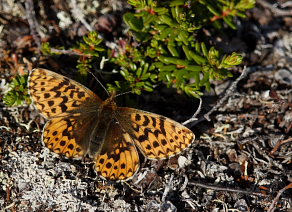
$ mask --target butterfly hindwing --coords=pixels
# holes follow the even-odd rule
[[[45,145],[54,152],[58,154],[63,155],[69,158],[80,158],[84,156],[88,151],[90,139],[90,133],[93,129],[94,124],[95,120],[94,116],[84,116],[75,115],[75,116],[56,118],[49,120],[44,127],[42,139]]]
[[[99,154],[97,155],[96,160],[95,168],[97,173],[101,175],[107,179],[114,180],[123,180],[127,179],[131,177],[135,174],[139,167],[139,158],[138,153],[132,139],[129,134],[124,131],[118,123],[113,121],[111,122],[107,132],[103,146]]]

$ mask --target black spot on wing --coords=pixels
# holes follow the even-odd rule
[[[100,164],[104,164],[105,161],[102,157],[99,161]]]
[[[49,98],[51,96],[50,93],[45,93],[44,96],[44,98]]]
[[[153,145],[154,148],[159,147],[159,144],[156,140],[155,142],[154,140]]]
[[[167,141],[164,139],[162,139],[161,142],[163,146],[167,145]]]
[[[69,144],[68,147],[71,151],[72,150],[74,149],[74,145],[73,144]]]
[[[148,140],[148,136],[144,135],[140,135],[138,138],[138,139],[140,142],[144,142],[144,141]]]
[[[152,133],[152,131],[148,128],[147,127],[144,131],[144,133],[148,140],[149,137],[149,133]]]
[[[145,115],[143,115],[144,121],[142,125],[144,126],[148,126],[148,125],[150,122],[149,118]]]
[[[141,117],[138,113],[137,115],[136,113],[135,118],[136,121],[140,121],[141,119]]]
[[[161,132],[157,129],[156,130],[155,129],[153,133],[157,138]]]
[[[132,127],[135,132],[139,132],[139,126],[137,124],[134,123],[133,122]]]
[[[107,163],[106,166],[107,169],[109,169],[113,166],[112,165],[111,163]]]
[[[151,116],[152,124],[155,129],[156,126],[156,119],[155,118]]]
[[[54,97],[56,98],[61,96],[62,93],[59,91],[54,91],[55,95]]]
[[[77,95],[79,99],[80,99],[85,96],[85,93],[83,92],[78,92],[78,95]]]
[[[164,117],[160,117],[159,128],[160,126],[161,133],[165,136],[166,135],[165,126],[165,118]]]
[[[63,105],[60,105],[61,111],[63,112],[67,111],[67,106],[65,104],[61,104]]]
[[[54,104],[54,101],[50,100],[49,102],[48,100],[48,105],[51,106],[55,105]]]

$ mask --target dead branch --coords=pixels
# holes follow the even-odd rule
[[[72,5],[73,9],[72,8],[72,13],[76,19],[77,19],[86,27],[88,31],[93,31],[93,30],[89,23],[88,24],[84,17],[84,14],[83,14],[81,9],[78,6],[76,0],[71,0]]]
[[[35,13],[34,7],[33,0],[26,0],[25,3],[26,13],[26,17],[29,24],[31,35],[32,35],[34,40],[37,45],[38,49],[38,51],[41,51],[41,45],[40,30],[39,25],[36,18]]]
[[[290,183],[290,184],[286,186],[278,192],[278,193],[271,204],[267,212],[273,212],[275,209],[274,205],[275,207],[275,205],[278,201],[283,192],[287,190],[292,188],[292,183]]]
[[[273,149],[270,153],[270,155],[272,155],[278,150],[281,145],[292,141],[292,138],[287,138],[289,139],[283,140],[278,141]]]
[[[63,54],[71,56],[81,56],[90,57],[93,55],[87,54],[85,54],[79,51],[71,50],[64,50],[52,48],[50,48],[50,52],[52,53],[59,54]]]
[[[263,197],[267,195],[264,194],[259,192],[255,192],[239,189],[228,188],[219,186],[212,185],[196,182],[189,182],[189,184],[200,187],[213,190],[222,191],[233,192],[237,193],[241,193],[250,195],[259,196]]]
[[[209,121],[210,121],[210,117],[209,117],[214,111],[219,110],[217,109],[223,105],[223,104],[227,99],[228,98],[233,94],[236,87],[239,81],[245,77],[247,72],[246,70],[247,70],[246,66],[245,66],[242,71],[241,75],[237,78],[227,90],[225,94],[217,103],[208,113],[204,115],[204,118]]]
[[[257,0],[257,3],[261,5],[262,7],[267,8],[272,12],[275,17],[287,16],[291,16],[292,15],[292,11],[291,9],[289,10],[283,10],[275,7],[271,4],[266,1],[262,0]]]

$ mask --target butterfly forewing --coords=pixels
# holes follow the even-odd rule
[[[97,107],[102,102],[100,98],[90,90],[84,86],[79,83],[61,75],[44,69],[35,69],[30,73],[29,80],[29,91],[32,98],[37,108],[41,111],[42,115],[49,119],[60,116],[65,116],[69,115],[75,111],[77,112],[79,111],[85,112],[85,109],[82,111],[81,108]]]
[[[119,107],[117,113],[118,119],[121,124],[130,135],[135,142],[135,144],[147,158],[152,159],[161,159],[169,157],[181,152],[185,149],[191,144],[195,137],[192,131],[177,122],[163,116],[135,109],[129,108],[125,108]]]

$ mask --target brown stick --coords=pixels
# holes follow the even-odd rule
[[[290,184],[286,186],[278,192],[278,193],[271,204],[267,212],[271,212],[274,211],[275,207],[274,206],[278,201],[282,193],[287,190],[292,188],[292,183],[290,183]]]
[[[250,195],[261,196],[263,197],[267,195],[263,195],[265,194],[259,192],[255,192],[239,189],[235,189],[229,188],[218,186],[212,185],[196,182],[189,182],[189,184],[196,186],[205,188],[214,190],[223,191],[233,192],[237,193],[241,193]]]
[[[57,54],[63,54],[67,55],[82,56],[89,57],[93,56],[89,54],[85,54],[80,51],[81,50],[75,51],[74,49],[72,50],[63,50],[52,48],[50,48],[50,52]]]
[[[292,138],[289,138],[289,139],[278,141],[273,149],[270,153],[270,155],[273,155],[278,149],[281,145],[292,141]]]

